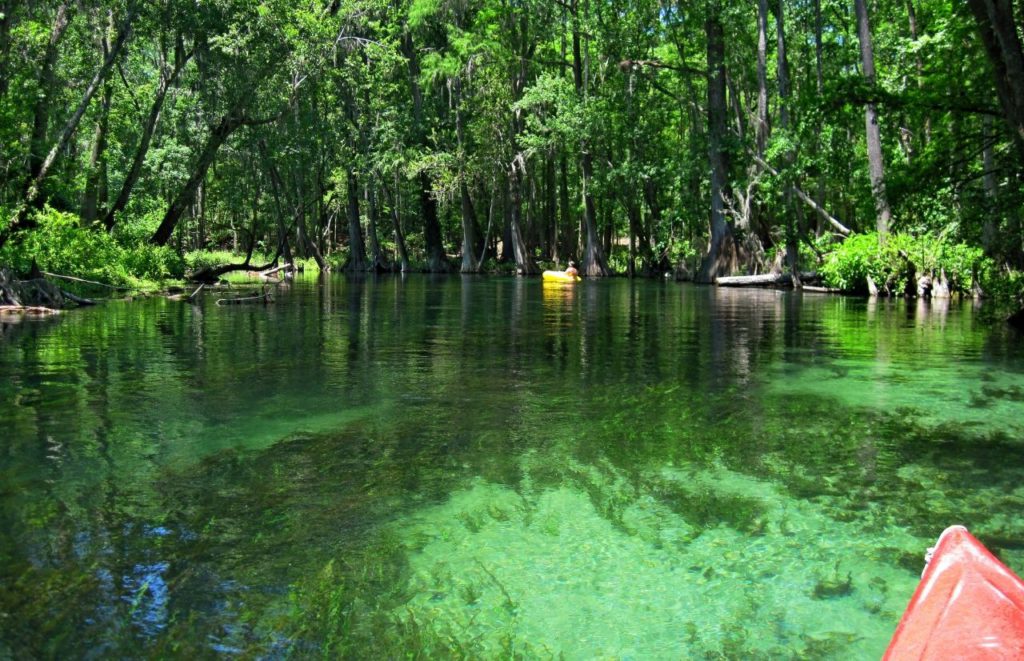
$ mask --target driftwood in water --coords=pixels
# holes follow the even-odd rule
[[[39,306],[5,305],[0,305],[0,315],[8,315],[12,314],[36,316],[48,316],[60,314],[61,310],[52,308]]]
[[[268,304],[273,302],[273,297],[269,291],[263,290],[260,295],[252,296],[219,299],[215,302],[217,306],[232,304]]]
[[[206,283],[201,283],[191,294],[187,296],[182,292],[172,293],[167,296],[168,300],[178,301],[185,300],[191,303],[193,303],[198,294],[207,286]]]
[[[202,291],[207,285],[204,283],[199,285],[199,286],[188,298],[189,303],[194,303],[196,298]]]

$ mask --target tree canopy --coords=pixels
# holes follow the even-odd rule
[[[588,275],[680,271],[707,282],[720,275],[815,268],[850,233],[902,234],[977,248],[998,269],[1020,269],[1024,262],[1021,180],[1024,169],[1024,65],[1021,5],[997,0],[762,0],[752,3],[603,0],[350,0],[345,2],[69,0],[23,3],[6,0],[0,11],[0,261],[39,256],[60,236],[132,247],[152,271],[169,270],[186,251],[221,249],[314,261],[354,271],[402,269],[477,272],[502,264],[526,274],[574,259]]]

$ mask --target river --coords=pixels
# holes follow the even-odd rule
[[[946,525],[963,522],[1013,568],[1024,571],[1024,341],[1008,329],[983,322],[971,303],[863,299],[617,279],[551,287],[536,279],[416,276],[351,279],[302,277],[267,305],[217,306],[212,292],[195,305],[158,298],[119,302],[3,327],[0,353],[0,656],[82,658],[238,654],[247,657],[452,658],[879,658],[918,580],[925,552]]]

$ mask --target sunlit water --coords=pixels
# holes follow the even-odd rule
[[[421,277],[350,280],[301,280],[268,306],[217,306],[212,292],[196,306],[160,299],[111,304],[2,328],[0,359],[0,658],[240,654],[247,657],[672,659],[685,658],[878,658],[920,576],[925,548],[950,523],[965,523],[1011,566],[1024,570],[1024,352],[1018,335],[981,322],[970,304],[933,305],[617,280],[550,287],[537,280]]]

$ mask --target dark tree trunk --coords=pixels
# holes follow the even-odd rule
[[[779,107],[780,125],[783,131],[788,131],[790,126],[789,106],[790,102],[790,80],[785,33],[784,0],[778,0],[776,16],[777,40],[777,63],[779,95]],[[799,265],[799,241],[801,230],[799,219],[801,215],[794,202],[793,188],[787,188],[785,195],[786,223],[786,260],[789,271],[792,275],[795,288],[801,288]],[[786,166],[792,165],[795,155],[791,152],[785,155]]]
[[[130,167],[116,199],[104,217],[104,224],[108,230],[112,230],[116,222],[116,214],[123,210],[129,201],[132,192],[141,175],[143,165],[150,146],[153,135],[161,114],[163,104],[169,89],[175,85],[178,78],[191,56],[190,54],[176,59],[174,69],[168,77],[162,75],[152,104],[149,113],[143,126],[143,130]]]
[[[723,29],[718,14],[712,13],[707,18],[705,25],[707,38],[708,88],[708,139],[711,201],[710,218],[710,239],[708,249],[696,277],[697,282],[710,283],[720,275],[729,275],[735,270],[738,258],[733,229],[725,214],[724,199],[728,186],[728,156],[725,143],[727,115],[724,59],[725,50]]]
[[[437,203],[432,193],[432,179],[425,173],[421,173],[418,178],[420,186],[420,206],[424,222],[426,261],[426,271],[433,273],[445,273],[451,270],[444,250],[443,241]]]
[[[548,245],[548,257],[557,263],[559,259],[559,235],[557,217],[557,187],[555,173],[555,161],[553,153],[548,153],[544,165],[544,223],[546,234],[546,241]]]
[[[610,274],[598,231],[595,205],[591,189],[593,178],[593,159],[587,140],[581,140],[580,147],[581,186],[584,205],[583,223],[585,234],[585,245],[581,271],[588,276],[606,276]],[[586,94],[584,75],[584,63],[581,48],[581,33],[578,0],[572,0],[572,27],[573,77],[577,96],[583,99]]]
[[[367,271],[369,265],[367,259],[360,221],[359,202],[359,190],[357,177],[353,170],[349,170],[347,177],[347,200],[346,211],[349,239],[349,256],[344,269],[349,272]]]
[[[166,245],[183,213],[192,203],[199,185],[204,179],[209,168],[215,160],[218,150],[233,132],[245,124],[244,118],[237,114],[224,115],[212,130],[205,143],[191,175],[170,205],[159,226],[150,239],[151,243],[161,246]]]
[[[884,172],[884,159],[876,103],[870,102],[865,105],[866,138],[870,180],[877,214],[876,227],[879,236],[882,240],[888,232],[891,220],[891,211],[887,197]],[[854,0],[864,79],[872,87],[876,80],[870,27],[865,0]]]
[[[480,241],[478,224],[475,210],[466,180],[468,175],[463,164],[460,163],[459,182],[462,238],[461,251],[462,255],[460,273],[475,273],[479,271],[477,256]],[[462,108],[461,81],[458,77],[452,81],[452,96],[455,106],[455,117],[457,144],[460,152],[465,153],[466,149]]]
[[[417,178],[420,188],[420,205],[424,226],[424,237],[426,256],[426,271],[431,272],[448,272],[450,267],[445,254],[436,201],[433,196],[433,181],[428,173],[422,171]],[[420,70],[417,50],[410,34],[406,33],[403,37],[401,47],[408,64],[410,91],[413,98],[413,114],[414,130],[421,145],[426,146],[427,138],[423,117],[423,97],[419,82]]]
[[[59,53],[58,46],[70,23],[70,3],[64,2],[57,9],[40,68],[39,79],[40,89],[33,112],[33,125],[28,166],[28,182],[37,179],[41,169],[46,151],[51,106],[55,83],[55,67]]]
[[[274,199],[275,213],[275,222],[277,229],[277,255],[284,255],[285,263],[289,264],[293,263],[293,259],[288,238],[288,229],[285,223],[285,208],[282,200],[284,186],[276,166],[269,156],[265,141],[260,139],[258,145],[271,185],[272,194]],[[253,225],[255,229],[258,214],[254,206],[253,217]]]
[[[292,169],[295,191],[295,218],[298,241],[304,257],[312,256],[321,272],[330,272],[330,267],[320,250],[316,242],[312,238],[308,229],[307,220],[308,214],[306,210],[314,205],[307,206],[306,181],[307,172],[313,169],[304,164]],[[296,103],[294,109],[294,125],[297,131],[302,131],[302,124],[299,112],[299,104]]]
[[[578,246],[577,223],[574,213],[570,206],[570,199],[568,187],[568,164],[564,151],[559,158],[559,207],[560,211],[559,220],[564,230],[562,238],[562,245],[567,256],[578,259]]]
[[[377,224],[379,212],[375,186],[375,178],[368,175],[368,180],[364,188],[364,201],[367,212],[368,223],[367,228],[367,237],[369,242],[371,263],[369,269],[375,272],[385,272],[391,270],[388,261],[384,255],[379,241]]]
[[[462,254],[461,273],[475,273],[479,271],[479,264],[477,260],[477,255],[480,251],[480,243],[478,223],[474,206],[467,186],[464,181],[460,183],[460,194],[462,221]]]
[[[17,0],[4,0],[0,2],[0,98],[6,95],[9,87],[10,74],[9,69],[10,34],[11,28],[14,23],[13,13],[15,5],[18,4]]]
[[[511,178],[511,215],[510,230],[512,247],[519,275],[534,275],[539,273],[539,269],[531,256],[523,238],[522,225],[522,208],[523,204],[522,195],[523,178],[521,169],[514,162]]]
[[[100,115],[96,124],[87,172],[85,190],[83,196],[81,215],[82,224],[88,228],[96,220],[99,209],[107,204],[107,165],[106,152],[112,89],[109,83],[104,86],[100,111]]]
[[[1005,119],[1017,150],[1020,162],[1024,162],[1024,56],[1013,6],[1011,0],[966,0],[977,23],[985,50],[993,69],[995,86]]]
[[[515,262],[515,257],[513,245],[512,224],[512,205],[510,189],[510,182],[511,176],[505,176],[499,177],[500,187],[502,222],[502,249],[499,261],[508,263],[510,261]]]
[[[389,189],[384,186],[384,192],[389,198],[388,202],[391,208],[391,215],[395,240],[399,259],[400,270],[403,274],[410,270],[410,265],[401,220],[401,216],[399,192],[399,182],[398,175],[396,172],[394,182],[394,193],[389,194]]]

